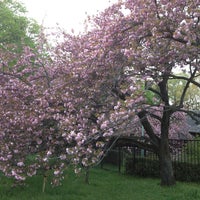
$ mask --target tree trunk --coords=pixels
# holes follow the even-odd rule
[[[170,112],[165,110],[163,113],[163,115],[161,123],[161,135],[159,156],[160,160],[160,166],[161,184],[163,186],[170,186],[175,185],[175,180],[172,163],[170,152],[169,141],[168,134],[169,134],[170,116]]]
[[[169,138],[161,138],[160,151],[160,156],[159,154],[160,160],[160,166],[161,184],[163,186],[170,186],[175,185],[175,181],[173,169],[172,162],[170,154],[168,139]]]
[[[88,165],[85,169],[85,183],[88,184],[89,184],[89,169]]]
[[[45,192],[47,179],[47,175],[46,174],[43,176],[43,181],[42,190],[43,194]]]
[[[161,119],[161,138],[158,138],[155,134],[153,129],[146,116],[146,113],[148,113],[144,110],[138,113],[138,117],[139,117],[141,122],[143,126],[150,138],[155,150],[159,156],[160,164],[160,171],[161,181],[161,185],[166,186],[170,186],[175,184],[175,180],[173,170],[171,158],[170,154],[169,141],[168,137],[170,121],[170,114],[171,114],[168,106],[166,107],[165,107],[163,111],[163,115]]]

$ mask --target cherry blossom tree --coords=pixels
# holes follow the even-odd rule
[[[172,123],[176,115],[184,117],[184,113],[196,114],[184,108],[184,101],[186,93],[190,85],[200,86],[196,79],[199,75],[199,27],[200,15],[199,10],[200,2],[195,0],[193,1],[169,1],[163,0],[157,1],[125,0],[113,5],[103,12],[93,18],[88,18],[91,29],[85,34],[77,37],[66,34],[64,36],[65,42],[58,46],[57,50],[60,55],[58,60],[64,63],[68,60],[73,63],[71,71],[80,79],[81,85],[85,87],[85,83],[89,84],[87,90],[92,93],[87,95],[87,103],[95,105],[96,111],[93,115],[97,124],[99,124],[100,131],[99,132],[109,136],[114,134],[118,135],[124,133],[129,135],[134,133],[138,126],[136,122],[138,118],[152,142],[160,159],[161,171],[161,185],[173,185],[175,182],[170,155],[169,142],[169,137],[175,136],[174,131],[179,129],[184,128],[183,124]],[[181,92],[180,99],[172,104],[169,97],[168,84],[170,79],[184,79],[186,83]],[[156,98],[150,105],[145,95],[148,90]],[[188,76],[177,76],[175,70],[184,70]]]
[[[18,61],[10,69],[5,60],[2,60],[0,71],[1,80],[0,89],[1,95],[0,97],[1,101],[0,106],[1,114],[0,119],[1,123],[0,128],[1,145],[0,158],[0,169],[5,175],[13,177],[20,181],[25,180],[27,176],[33,176],[39,171],[43,170],[44,182],[47,174],[51,171],[54,177],[52,181],[53,185],[58,185],[63,178],[63,171],[70,165],[74,165],[76,173],[82,167],[87,168],[96,163],[103,154],[102,149],[104,144],[102,139],[98,141],[97,124],[93,124],[93,114],[94,110],[83,97],[88,95],[90,91],[84,90],[85,84],[80,87],[81,82],[77,75],[72,72],[70,66],[61,65],[55,61],[53,62],[48,52],[44,54],[42,49],[39,46],[36,53],[28,47],[25,47],[21,57],[15,58]],[[79,91],[82,86],[83,90]]]
[[[200,87],[196,79],[199,75],[199,40],[200,2],[196,0],[191,1],[145,0],[125,0],[115,4],[96,16],[88,19],[90,29],[85,34],[77,35],[62,33],[62,42],[45,53],[43,48],[38,47],[37,52],[25,47],[24,52],[10,70],[5,59],[1,61],[0,72],[0,108],[1,112],[0,123],[1,150],[0,155],[1,170],[8,176],[12,176],[19,180],[24,180],[28,176],[36,174],[38,169],[51,170],[54,176],[53,184],[58,184],[63,177],[63,172],[69,164],[74,164],[77,173],[81,167],[87,168],[97,163],[102,158],[106,145],[111,137],[119,138],[124,135],[139,135],[142,125],[160,159],[162,185],[173,185],[175,182],[170,154],[169,138],[178,138],[177,133],[181,132],[187,136],[187,130],[184,124],[184,113],[191,113],[195,118],[196,114],[184,108],[185,95],[190,85]],[[170,102],[168,84],[171,79],[183,79],[186,83],[182,90],[179,101]],[[174,70],[185,70],[188,76],[177,76]]]

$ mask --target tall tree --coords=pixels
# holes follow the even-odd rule
[[[188,107],[188,109],[196,111],[200,109],[200,98],[199,100],[200,94],[200,88],[196,87],[196,86],[191,84],[188,89],[185,96],[185,100],[184,103],[185,107]],[[169,89],[169,93],[170,101],[174,104],[178,104],[180,99],[181,92],[185,86],[187,82],[186,80],[180,79],[174,79],[170,80],[168,85]],[[187,74],[183,73],[184,74],[177,74],[177,75],[185,77],[187,77]],[[196,77],[195,80],[197,82],[199,82],[199,77]]]
[[[4,0],[0,2],[0,45],[1,51],[11,50],[17,52],[18,52],[22,51],[23,46],[35,47],[36,38],[38,37],[40,29],[40,26],[32,19],[27,18],[25,14],[26,14],[26,10],[24,6],[17,1],[9,0]]]

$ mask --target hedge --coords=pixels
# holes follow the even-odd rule
[[[129,157],[129,158],[126,159],[125,166],[125,173],[129,174],[134,175],[145,177],[160,177],[159,162],[158,160],[154,160],[142,158],[136,158],[134,159]],[[179,162],[175,161],[174,163],[173,161],[174,172],[176,180],[180,181],[195,182],[200,182],[200,164],[194,164]]]

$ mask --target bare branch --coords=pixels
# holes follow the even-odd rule
[[[172,79],[177,79],[189,81],[190,78],[185,77],[183,76],[179,76],[170,74],[170,77],[174,78]],[[195,85],[200,88],[200,83],[196,82],[194,79],[189,82]]]
[[[191,82],[194,78],[197,70],[195,69],[188,80],[183,90],[180,100],[179,106],[182,107],[183,107],[183,104],[185,96]]]
[[[189,110],[181,109],[176,110],[182,112],[183,112],[189,115],[192,119],[198,123],[200,123],[200,112],[193,111]]]
[[[148,90],[156,94],[160,97],[161,97],[161,96],[160,92],[150,87],[149,89],[148,87]]]
[[[138,113],[138,117],[139,117],[142,124],[147,133],[151,139],[152,142],[158,149],[159,145],[160,140],[158,136],[156,136],[151,125],[148,120],[146,115],[147,115],[148,112],[144,110],[143,110]]]

